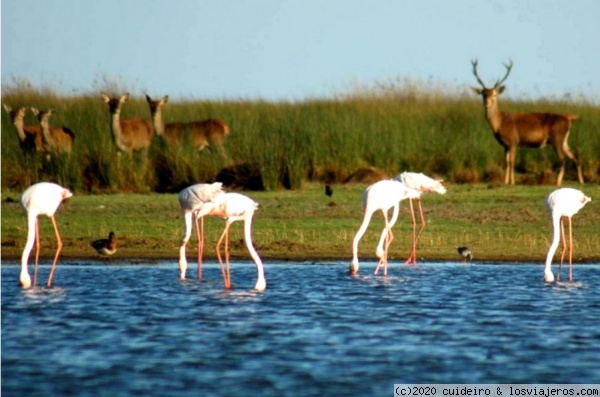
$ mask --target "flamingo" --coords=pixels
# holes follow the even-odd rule
[[[90,245],[101,255],[108,256],[112,255],[116,252],[117,248],[116,235],[111,231],[106,239],[100,239],[93,241]]]
[[[206,203],[200,214],[210,215],[222,218],[226,220],[224,231],[217,242],[216,249],[217,256],[220,264],[226,289],[231,289],[229,254],[229,229],[232,223],[239,220],[244,220],[244,237],[246,244],[248,250],[255,263],[257,271],[257,279],[254,289],[258,291],[264,291],[266,287],[263,264],[252,244],[251,231],[252,220],[254,213],[258,208],[258,203],[244,195],[237,193],[227,193],[214,197],[210,202]],[[224,268],[220,252],[220,247],[222,242],[225,238],[225,259],[226,265]]]
[[[443,180],[435,180],[421,173],[407,172],[403,172],[393,179],[401,182],[418,193],[417,197],[421,221],[421,226],[417,235],[416,232],[416,223],[412,200],[414,199],[410,197],[410,206],[412,222],[413,236],[412,247],[411,252],[405,263],[407,264],[412,263],[416,265],[416,250],[417,242],[426,224],[421,203],[421,195],[427,192],[434,191],[442,195],[446,193],[446,189],[442,184]],[[378,254],[381,253],[383,234],[378,249]]]
[[[30,276],[28,272],[28,263],[29,255],[35,242],[36,248],[35,267],[33,285],[37,285],[37,276],[40,247],[38,215],[47,215],[52,221],[57,241],[57,247],[47,284],[48,288],[52,285],[52,281],[57,261],[63,245],[54,215],[60,204],[65,200],[73,196],[71,191],[57,184],[46,182],[40,182],[29,187],[23,192],[20,198],[20,203],[27,217],[28,225],[28,232],[26,244],[23,251],[21,261],[20,283],[23,288],[30,288],[32,285]]]
[[[353,258],[350,264],[350,274],[355,275],[358,271],[359,267],[358,254],[358,244],[365,232],[375,211],[381,210],[385,221],[385,227],[380,240],[382,246],[385,239],[385,246],[382,250],[382,254],[378,255],[380,260],[375,270],[375,274],[377,274],[380,266],[384,265],[384,275],[387,275],[387,256],[389,247],[393,238],[393,234],[391,229],[397,220],[399,211],[399,202],[408,198],[418,198],[418,193],[401,182],[396,180],[383,180],[370,185],[363,194],[364,219],[360,227],[353,240]],[[393,207],[392,219],[388,222],[388,210]]]
[[[572,269],[572,253],[573,249],[572,228],[571,218],[586,204],[591,201],[590,197],[584,195],[581,191],[570,188],[561,188],[550,193],[546,200],[546,206],[551,215],[553,227],[553,241],[547,254],[544,273],[544,278],[546,282],[554,282],[554,277],[551,268],[552,259],[558,247],[558,244],[562,234],[562,248],[561,259],[557,276],[557,280],[560,281],[560,272],[567,244],[566,245],[563,221],[563,217],[567,217],[569,221],[569,281],[573,282]]]
[[[194,217],[198,239],[198,268],[197,275],[198,279],[202,279],[202,256],[204,237],[204,225],[203,218],[206,214],[205,209],[205,205],[216,197],[225,193],[222,189],[222,183],[216,182],[211,184],[198,184],[190,186],[184,189],[179,193],[178,198],[184,218],[184,234],[180,242],[179,259],[180,279],[185,279],[187,267],[186,252],[186,246],[190,238],[192,229],[192,217]],[[198,227],[198,219],[201,219],[201,228]]]

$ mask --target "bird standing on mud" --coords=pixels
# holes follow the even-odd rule
[[[457,250],[458,254],[463,258],[462,262],[465,263],[468,261],[471,262],[473,257],[472,252],[468,247],[464,246],[462,247],[458,247]]]
[[[94,241],[90,244],[100,255],[107,256],[111,256],[116,252],[117,248],[116,235],[111,231],[106,239],[99,239]]]

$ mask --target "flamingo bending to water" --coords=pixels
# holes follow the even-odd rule
[[[387,275],[387,256],[389,247],[393,238],[393,234],[391,230],[398,218],[399,206],[400,201],[409,198],[418,198],[418,192],[408,187],[402,182],[395,180],[383,180],[373,184],[367,188],[363,194],[364,219],[360,227],[353,240],[353,258],[350,265],[350,274],[356,274],[359,268],[358,253],[358,243],[366,231],[374,211],[381,210],[385,221],[385,227],[379,244],[383,247],[379,262],[375,270],[375,274],[377,274],[380,266],[384,265],[384,275]],[[387,214],[390,208],[394,208],[391,220],[389,222]],[[385,247],[382,246],[385,241]]]
[[[229,255],[229,230],[232,223],[236,221],[244,221],[244,239],[248,250],[256,266],[257,272],[257,280],[253,289],[263,292],[266,288],[266,283],[263,264],[252,244],[251,231],[252,220],[254,213],[258,208],[258,204],[248,197],[238,193],[226,193],[216,197],[206,205],[201,213],[222,218],[226,220],[224,231],[217,242],[216,249],[217,256],[220,264],[226,289],[231,289],[231,285]],[[224,268],[220,250],[221,244],[225,238],[225,261],[226,265]]]
[[[226,193],[222,189],[222,183],[216,182],[211,184],[198,184],[190,186],[184,189],[179,193],[178,198],[184,218],[184,233],[180,242],[179,255],[179,259],[180,279],[185,279],[187,267],[186,252],[186,246],[190,238],[192,229],[192,217],[194,218],[198,239],[198,268],[197,275],[198,279],[202,279],[202,257],[204,237],[204,225],[203,218],[206,214],[206,204],[215,198]],[[201,227],[198,226],[198,219],[201,219]]]
[[[28,232],[26,244],[23,251],[21,261],[20,284],[25,288],[30,288],[32,285],[30,276],[28,272],[28,263],[29,255],[35,242],[36,248],[35,265],[33,285],[37,285],[37,276],[40,246],[38,215],[44,215],[49,216],[53,224],[57,242],[57,247],[47,284],[49,288],[52,284],[53,277],[59,255],[63,245],[54,215],[60,204],[65,200],[73,196],[71,191],[56,184],[47,182],[41,182],[36,184],[32,185],[23,192],[20,198],[20,203],[27,217],[28,225]]]
[[[554,191],[547,197],[546,202],[547,208],[551,215],[553,228],[553,241],[547,254],[544,273],[544,278],[546,282],[554,282],[554,276],[551,269],[552,259],[557,249],[562,234],[562,248],[561,259],[557,276],[557,280],[560,281],[560,272],[564,257],[567,245],[564,231],[563,218],[567,216],[569,223],[569,281],[573,282],[572,265],[572,253],[573,249],[572,228],[571,218],[586,204],[591,201],[590,197],[584,195],[581,191],[570,188],[562,188]]]
[[[426,224],[421,203],[421,195],[424,193],[434,191],[442,195],[446,193],[446,189],[442,184],[443,180],[435,180],[421,173],[407,172],[403,172],[393,179],[401,182],[418,193],[417,197],[411,197],[409,201],[410,205],[412,224],[413,235],[411,252],[405,263],[409,264],[410,263],[416,264],[416,250],[417,242]],[[414,198],[418,199],[418,203],[421,221],[421,225],[418,234],[416,232],[416,223],[412,200]],[[378,255],[381,251],[383,235],[378,248]]]

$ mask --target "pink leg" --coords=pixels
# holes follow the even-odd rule
[[[222,242],[223,238],[227,236],[230,224],[228,223],[227,222],[224,230],[222,234],[217,243],[217,245],[216,249],[217,255],[220,265],[224,281],[225,287],[226,289],[230,289],[231,287],[224,267],[220,253],[220,246]],[[227,246],[226,249],[227,251]]]
[[[409,199],[410,210],[411,214],[412,226],[413,235],[411,252],[409,256],[405,262],[405,264],[412,264],[410,263],[416,264],[416,223],[413,206],[412,199]]]
[[[418,243],[418,241],[424,229],[426,224],[421,203],[421,199],[418,200],[421,220],[421,226],[418,234],[417,235],[416,240],[414,244],[415,256],[415,265],[416,263],[416,247]]]
[[[225,238],[225,251],[226,265],[227,285],[227,289],[231,289],[230,265],[230,255],[228,242],[229,240],[228,235],[228,231]]]
[[[569,217],[569,281],[571,282],[573,281],[572,264],[572,257],[573,245],[572,232],[571,217]]]
[[[36,218],[35,223],[35,237],[36,253],[35,260],[34,275],[33,286],[37,285],[38,265],[39,261],[40,249],[39,226],[39,223],[38,218]]]
[[[565,251],[566,253],[567,243],[565,237],[564,228],[564,224],[563,219],[561,216],[560,222],[562,241],[562,246],[561,259],[559,265],[556,281],[560,281],[560,277],[561,269],[564,259]]]
[[[388,218],[386,213],[382,211],[384,216],[385,224],[385,228],[387,232],[384,247],[384,252],[383,256],[380,260],[374,272],[375,275],[377,275],[380,267],[382,264],[384,267],[384,276],[388,275],[387,274],[387,265],[388,249],[390,245],[393,238],[393,235],[389,226]]]
[[[53,277],[60,253],[62,249],[63,245],[56,222],[54,216],[51,216],[51,218],[54,228],[57,241],[57,248],[52,266],[48,280],[47,286],[50,287],[52,284]]]
[[[201,221],[201,226],[199,229],[198,224],[198,219],[196,218],[195,220],[196,224],[196,228],[198,240],[198,262],[197,277],[199,280],[202,279],[202,265],[203,243],[203,234],[204,236],[203,227],[203,220],[204,218],[202,216]]]
[[[381,265],[383,265],[384,269],[384,276],[387,276],[387,268],[388,260],[387,262],[389,247],[394,237],[390,227],[387,231],[384,247],[384,254],[383,256],[378,263],[374,273],[376,276]]]

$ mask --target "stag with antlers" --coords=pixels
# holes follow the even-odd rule
[[[492,88],[487,88],[477,73],[477,60],[472,60],[473,74],[482,88],[473,88],[474,92],[482,96],[485,109],[485,115],[497,141],[502,145],[505,151],[506,170],[505,175],[505,184],[515,185],[514,169],[517,146],[536,148],[542,148],[549,143],[554,149],[561,163],[560,169],[557,179],[557,186],[561,185],[565,170],[567,157],[573,161],[577,168],[578,180],[580,184],[584,184],[580,162],[571,151],[568,145],[568,137],[572,122],[579,116],[569,114],[563,115],[548,113],[523,113],[503,112],[498,109],[497,97],[505,90],[504,82],[508,77],[513,66],[512,61],[504,65],[506,69],[506,75],[498,80]]]

